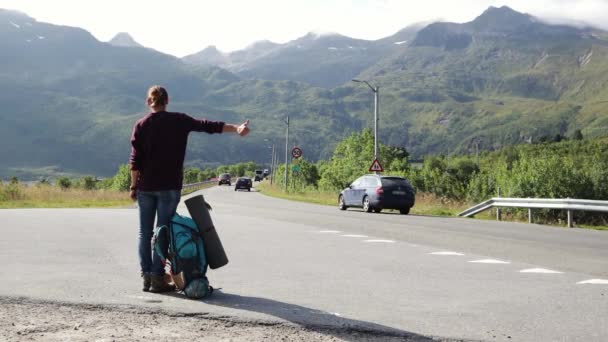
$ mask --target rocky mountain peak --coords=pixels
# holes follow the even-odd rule
[[[135,41],[133,37],[129,34],[125,32],[120,32],[109,41],[108,43],[115,46],[132,47],[143,47],[142,45]]]
[[[499,8],[491,6],[471,23],[473,28],[477,30],[506,31],[512,31],[535,22],[534,18],[530,15],[518,12],[507,6],[503,6]]]

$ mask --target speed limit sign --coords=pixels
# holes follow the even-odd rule
[[[303,152],[302,153],[302,149],[296,146],[292,148],[291,153],[292,157],[297,159],[301,157]]]

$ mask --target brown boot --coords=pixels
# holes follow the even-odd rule
[[[151,276],[148,274],[142,274],[141,276],[143,280],[143,286],[142,291],[147,292],[151,291],[150,290],[151,284]]]
[[[150,292],[158,293],[175,291],[176,288],[174,284],[166,281],[164,276],[162,275],[150,275],[151,281]]]

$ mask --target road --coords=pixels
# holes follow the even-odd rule
[[[202,192],[214,208],[212,214],[230,260],[227,266],[207,273],[213,286],[223,288],[205,302],[186,300],[177,295],[168,296],[141,292],[136,253],[137,229],[137,211],[133,209],[39,209],[0,211],[0,250],[5,272],[0,290],[0,296],[7,298],[21,297],[48,302],[135,307],[234,319],[241,322],[281,322],[333,332],[337,335],[345,329],[371,332],[377,336],[411,336],[424,342],[427,338],[496,341],[608,341],[608,232],[467,219],[391,214],[370,214],[354,209],[343,212],[336,208],[274,199],[255,192],[236,192],[230,187],[215,187]],[[177,212],[188,214],[182,203]]]

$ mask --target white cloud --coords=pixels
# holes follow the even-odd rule
[[[431,0],[422,1],[398,0],[251,0],[198,1],[180,0],[167,1],[149,0],[145,2],[110,0],[101,1],[43,0],[0,0],[0,8],[16,9],[26,13],[40,21],[85,28],[101,40],[107,41],[120,31],[128,32],[143,45],[180,56],[198,51],[209,45],[216,45],[222,52],[243,48],[255,41],[266,39],[281,43],[295,39],[313,30],[335,32],[356,38],[377,39],[390,35],[412,23],[440,19],[458,22],[470,21],[491,5],[496,6],[508,5],[516,10],[558,22],[586,22],[608,29],[605,16],[608,12],[608,1],[604,0]]]

